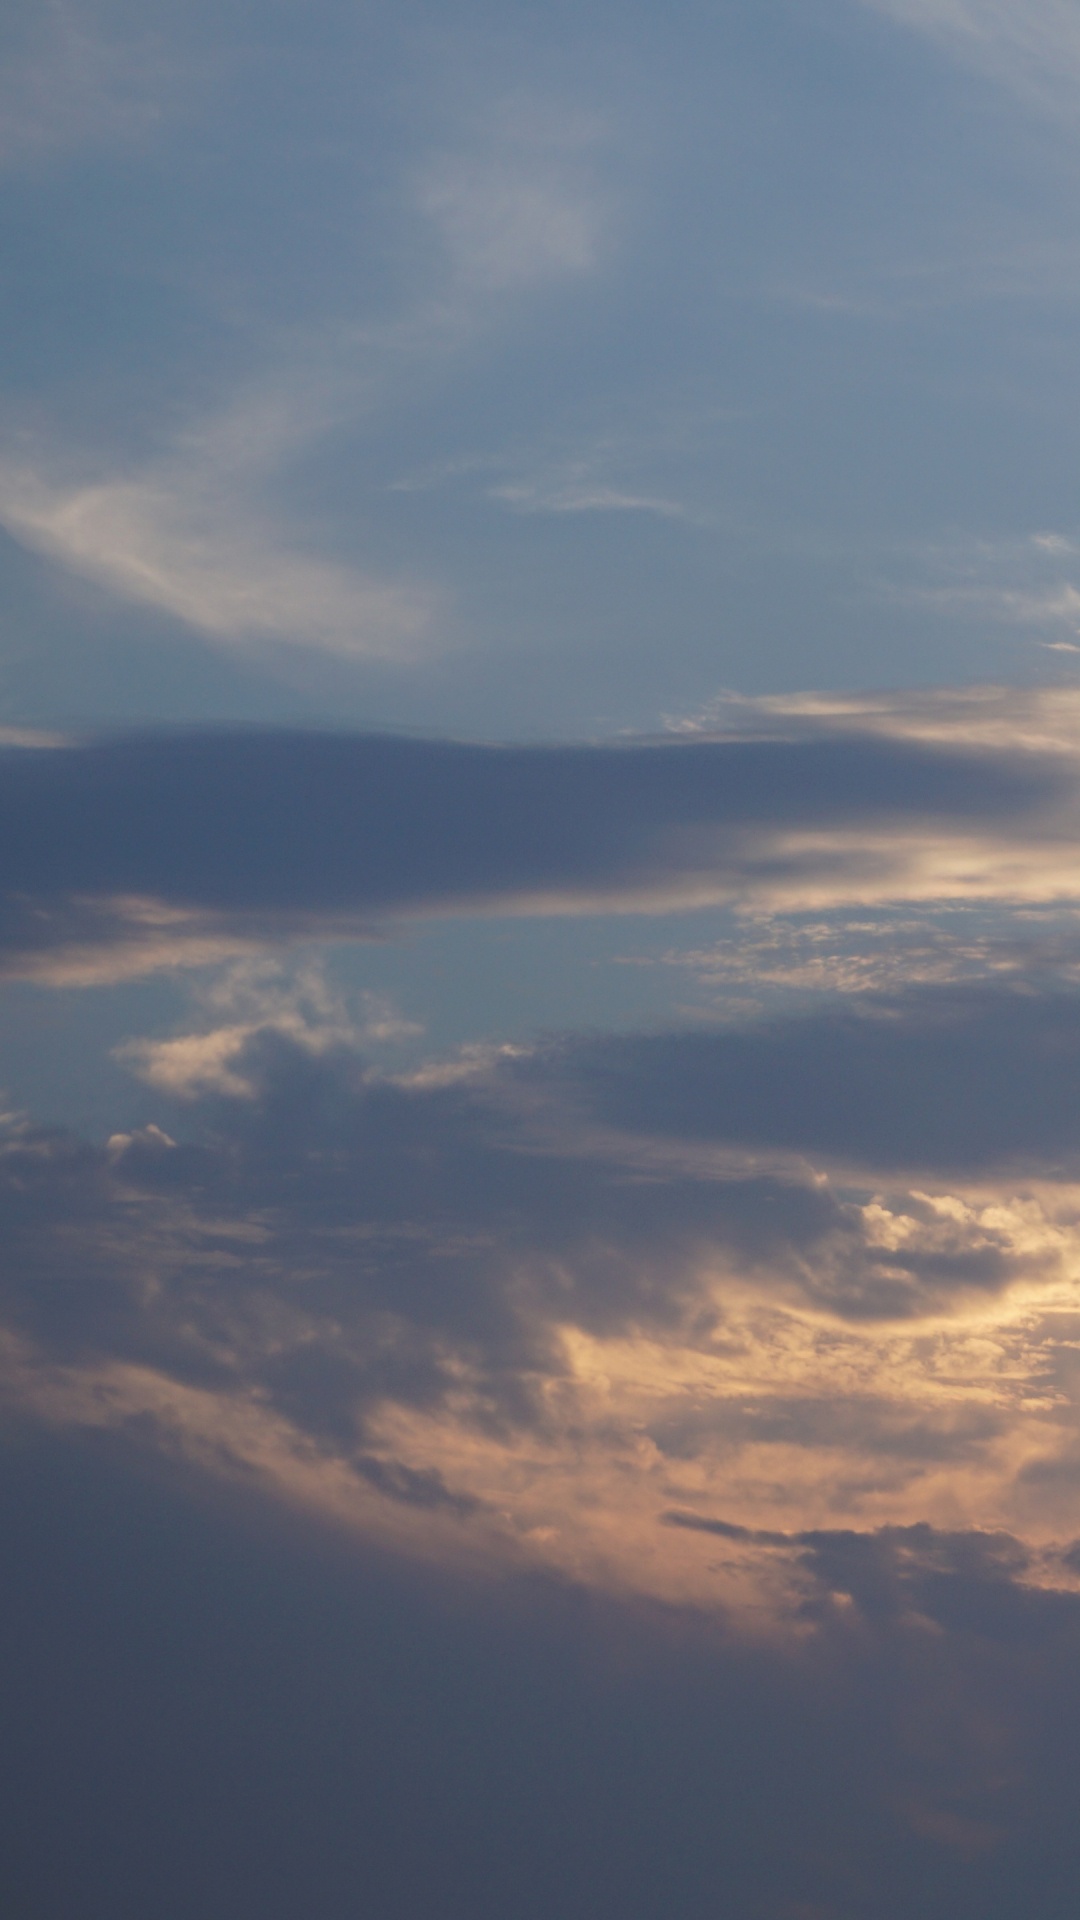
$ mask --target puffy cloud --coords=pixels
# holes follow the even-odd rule
[[[328,984],[325,970],[316,957],[289,969],[274,960],[247,956],[213,970],[196,997],[213,1023],[206,1029],[157,1040],[130,1039],[116,1049],[117,1056],[151,1086],[184,1100],[212,1090],[233,1095],[255,1095],[258,1085],[244,1076],[243,1062],[250,1043],[270,1034],[281,1035],[315,1056],[345,1045],[376,1045],[414,1038],[423,1031],[416,1023],[403,1019],[389,997],[368,992],[360,994],[360,1019],[353,1016],[341,995]]]
[[[355,1049],[395,1028],[392,1006],[352,1020],[314,968],[292,982],[250,955],[205,989],[203,1030],[129,1045],[128,1057],[161,1100],[156,1124],[103,1146],[11,1122],[0,1162],[5,1391],[12,1404],[61,1426],[131,1432],[214,1475],[254,1481],[348,1529],[434,1561],[542,1568],[601,1587],[790,1621],[804,1605],[809,1534],[886,1538],[881,1529],[1006,1532],[1024,1544],[1012,1585],[1068,1590],[1077,1458],[1078,1005],[1065,933],[1034,964],[1015,925],[1008,967],[995,966],[993,939],[914,946],[897,971],[859,979],[859,999],[703,1030],[556,1039],[534,1047],[476,1048],[394,1079],[371,1071]],[[688,899],[870,898],[956,886],[991,892],[1010,874],[1027,902],[1067,889],[1076,861],[1075,701],[984,693],[891,700],[827,696],[732,705],[656,742],[537,749],[311,734],[181,734],[11,748],[0,757],[6,947],[9,967],[69,979],[272,943],[296,932],[371,934],[418,913],[653,909]]]
[[[117,1136],[105,1147],[11,1123],[0,1162],[5,1400],[61,1427],[129,1431],[214,1475],[253,1483],[364,1538],[447,1564],[547,1568],[595,1586],[776,1619],[799,1610],[803,1561],[758,1536],[928,1526],[1012,1531],[1027,1544],[1018,1580],[1071,1588],[1072,1568],[1052,1548],[1070,1538],[1078,1443],[1077,1186],[1031,1178],[872,1186],[778,1145],[740,1152],[736,1127],[710,1144],[671,1137],[643,1095],[617,1131],[588,1117],[595,1043],[580,1043],[577,1107],[569,1096],[570,1054],[476,1058],[458,1078],[379,1079],[344,1045],[319,1052],[274,1028],[249,1035],[186,1122]],[[736,1549],[718,1558],[706,1527],[664,1522],[672,1511],[710,1522],[720,1505]]]

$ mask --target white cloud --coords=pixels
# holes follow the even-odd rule
[[[22,457],[0,462],[0,521],[14,538],[124,599],[155,607],[218,642],[233,645],[267,639],[317,648],[349,658],[406,659],[428,650],[438,595],[424,584],[388,579],[336,558],[303,550],[264,497],[285,466],[347,410],[363,405],[362,380],[339,342],[336,366],[317,380],[291,364],[252,383],[216,413],[190,422],[154,460],[88,478],[87,465],[51,445],[30,445]]]
[[[303,552],[254,502],[234,501],[207,477],[177,462],[139,475],[65,487],[28,468],[0,470],[0,521],[24,544],[128,600],[156,607],[217,641],[229,643],[268,639],[314,647],[349,658],[407,659],[426,648],[437,603],[427,587],[381,579],[332,559]]]
[[[650,514],[663,518],[683,519],[691,517],[681,503],[660,496],[624,490],[590,481],[584,473],[575,478],[570,476],[548,482],[522,482],[500,485],[489,489],[489,496],[521,512],[559,514],[595,512],[629,512]]]
[[[387,995],[361,992],[357,1018],[343,995],[328,983],[324,964],[317,956],[289,963],[259,955],[246,955],[226,962],[195,990],[194,998],[204,1014],[218,1024],[163,1040],[133,1039],[116,1048],[116,1056],[149,1085],[176,1098],[192,1100],[209,1093],[252,1099],[258,1082],[243,1066],[245,1052],[256,1035],[276,1034],[316,1056],[340,1047],[380,1047],[417,1037],[424,1029],[403,1017]]]

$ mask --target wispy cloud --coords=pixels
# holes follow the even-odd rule
[[[884,584],[884,591],[891,600],[938,611],[950,616],[1029,629],[1044,636],[1039,642],[1061,652],[1071,651],[1080,632],[1080,543],[1074,533],[1050,530],[1004,538],[957,537],[931,545],[913,557],[922,576]]]
[[[596,267],[609,237],[612,219],[610,194],[601,188],[593,161],[606,131],[596,117],[570,113],[556,104],[520,97],[503,102],[472,128],[463,130],[461,144],[431,157],[420,171],[416,189],[417,205],[434,223],[446,250],[456,291],[472,297],[530,289],[547,280],[579,275]]]
[[[0,521],[20,541],[129,601],[150,606],[229,646],[269,639],[357,659],[409,659],[430,649],[438,598],[427,586],[383,579],[342,562],[299,549],[288,532],[251,497],[238,496],[223,473],[200,470],[194,459],[177,459],[125,477],[81,485],[64,485],[29,467],[0,469]]]
[[[166,46],[148,18],[109,19],[106,10],[79,0],[13,0],[4,24],[7,43],[0,78],[0,166],[25,167],[88,146],[137,144],[152,136],[185,95],[194,98],[196,83],[204,92],[213,64],[205,56],[197,65]]]
[[[372,325],[342,319],[277,342],[251,317],[253,374],[214,410],[193,413],[148,457],[79,449],[39,429],[21,434],[22,449],[0,463],[0,523],[18,540],[129,602],[150,606],[227,646],[269,641],[317,648],[346,658],[402,661],[424,656],[445,640],[444,597],[427,580],[388,578],[380,567],[298,535],[282,505],[283,480],[298,461],[312,458],[329,433],[363,432],[365,421],[414,381],[418,367],[430,371],[543,287],[595,269],[609,230],[609,207],[590,169],[599,129],[526,102],[460,134],[460,143],[428,161],[400,187],[404,207],[427,223],[427,269],[420,292],[399,313]],[[625,499],[596,484],[576,491],[589,505],[669,511],[667,504]],[[567,508],[581,504],[571,488]]]
[[[1039,108],[1074,118],[1077,88],[1080,84],[1080,20],[1070,0],[864,0],[864,4],[932,38],[961,60],[1010,88]]]
[[[676,451],[671,444],[677,435],[652,422],[638,431],[580,437],[570,449],[552,444],[465,455],[440,462],[391,483],[390,492],[415,492],[463,485],[482,488],[485,498],[519,513],[537,514],[616,513],[646,514],[703,526],[713,516],[676,496],[676,490],[661,491],[645,477],[660,462],[670,471],[673,451],[685,483],[686,471],[701,450],[684,439]]]
[[[492,487],[489,492],[491,498],[504,503],[520,512],[558,514],[594,513],[629,513],[653,515],[667,519],[691,519],[695,517],[678,502],[662,496],[636,492],[598,483],[586,470],[547,479],[507,483]]]
[[[1003,927],[999,914],[991,931],[977,913],[942,911],[933,916],[915,917],[903,910],[851,917],[752,916],[734,935],[702,947],[669,950],[660,961],[629,958],[623,964],[673,967],[688,972],[721,1014],[754,1011],[795,1000],[896,992],[911,986],[1036,977],[1076,982],[1080,977],[1080,926],[1073,911],[1060,914],[1028,909]]]
[[[534,169],[508,171],[503,163],[482,164],[449,159],[432,168],[419,194],[421,208],[433,218],[443,235],[457,274],[471,286],[496,291],[523,287],[554,275],[580,273],[595,264],[601,231],[600,212],[580,190],[557,176],[538,177]]]
[[[391,328],[376,338],[339,329],[316,350],[313,342],[253,377],[214,411],[188,419],[153,456],[135,462],[115,453],[104,468],[100,455],[79,452],[38,433],[13,437],[21,449],[0,462],[0,522],[14,538],[124,599],[156,608],[222,645],[233,647],[268,641],[320,649],[346,658],[411,660],[434,646],[440,595],[425,582],[388,579],[336,554],[315,551],[300,541],[272,497],[289,465],[308,453],[343,413],[360,418],[388,378],[390,365],[419,347],[412,329]],[[319,367],[314,374],[306,363],[309,352]]]
[[[939,745],[952,744],[989,752],[1014,749],[1041,754],[1072,753],[1080,724],[1080,692],[1073,688],[1010,687],[993,684],[865,693],[836,691],[747,696],[725,689],[696,714],[667,716],[666,727],[675,736],[718,738],[767,735],[797,738],[862,735]]]

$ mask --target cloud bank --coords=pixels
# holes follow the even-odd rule
[[[803,1559],[804,1637],[790,1647],[756,1650],[686,1612],[613,1604],[549,1578],[467,1589],[331,1550],[308,1529],[270,1524],[251,1495],[199,1504],[176,1471],[141,1472],[133,1444],[119,1437],[73,1446],[18,1434],[0,1492],[0,1522],[17,1578],[0,1585],[4,1643],[19,1650],[3,1695],[11,1765],[5,1800],[5,1884],[14,1905],[107,1920],[143,1913],[292,1920],[305,1901],[329,1920],[349,1920],[361,1897],[392,1920],[420,1911],[496,1920],[510,1908],[524,1920],[656,1920],[666,1912],[707,1920],[721,1900],[749,1919],[1010,1920],[1019,1911],[1068,1920],[1074,1885],[1078,1600],[1022,1586],[1023,1550],[1008,1537],[916,1529],[794,1539],[786,1551]]]
[[[512,1673],[533,1672],[549,1643],[597,1687],[598,1645],[615,1663],[599,1723],[641,1744],[678,1699],[672,1754],[684,1753],[691,1701],[717,1702],[717,1723],[677,1777],[694,1807],[702,1773],[726,1805],[759,1750],[753,1829],[729,1832],[721,1851],[742,1910],[762,1917],[910,1912],[1007,1919],[1035,1891],[1072,1890],[1065,1818],[1048,1752],[1071,1763],[1076,1734],[1061,1703],[1080,1628],[1080,997],[1069,913],[1076,850],[1075,702],[996,694],[733,702],[654,741],[542,749],[352,736],[206,732],[10,745],[0,757],[5,964],[44,980],[102,977],[243,948],[255,951],[204,996],[205,1030],[128,1043],[153,1119],[102,1142],[9,1113],[0,1134],[0,1398],[17,1490],[4,1490],[7,1537],[49,1554],[52,1613],[37,1596],[31,1553],[1,1597],[29,1674],[17,1724],[52,1726],[45,1674],[67,1657],[61,1567],[84,1592],[113,1577],[106,1543],[183,1520],[185,1551],[227,1514],[253,1574],[303,1543],[285,1645],[336,1580],[323,1563],[341,1556],[351,1652],[312,1627],[308,1683],[337,1699],[361,1642],[381,1672],[395,1647],[449,1646],[439,1672],[459,1673],[476,1630],[476,1697],[433,1707],[425,1682],[422,1747],[468,1724],[471,1751],[536,1808],[509,1755],[545,1724],[524,1705],[478,1739],[480,1702],[508,1698],[498,1667],[497,1613],[513,1643]],[[777,905],[811,904],[808,944],[835,968],[798,982],[804,1000],[736,1020],[644,1033],[569,1033],[386,1072],[314,965],[291,990],[262,952],[301,932],[382,937],[402,920],[449,913],[660,911],[705,898],[740,902],[750,913],[743,972],[763,971]],[[604,1848],[612,1880],[541,1878],[547,1904],[654,1919],[671,1908],[671,1872],[652,1899],[617,1848]],[[885,924],[894,897],[969,905],[936,920],[932,942],[908,908],[888,966],[857,970],[853,996],[842,944]],[[396,1735],[368,1707],[345,1712],[348,1752],[381,1781]],[[67,1744],[82,1738],[111,1794],[120,1777],[99,1755],[128,1681],[110,1680],[110,1715],[83,1725],[66,1702]],[[366,1885],[414,1887],[364,1803]],[[699,1835],[688,1848],[684,1911],[715,1910],[715,1878]],[[329,1851],[323,1910],[349,1912],[353,1856],[339,1839]],[[155,1647],[184,1568],[156,1547],[167,1597],[148,1595]],[[641,1801],[653,1848],[668,1850],[678,1820]],[[459,1830],[448,1838],[455,1898],[473,1885]],[[247,1875],[262,1910],[289,1920],[289,1898]],[[802,1741],[790,1791],[775,1800],[778,1759]],[[567,1752],[567,1702],[543,1778],[559,1774]],[[682,956],[703,975],[735,964],[704,948]],[[242,1808],[217,1793],[232,1835],[250,1833]],[[140,1722],[128,1730],[153,1776],[153,1740]],[[393,1015],[374,1001],[364,1021],[374,1042]],[[227,1739],[236,1681],[214,1693]],[[398,1799],[415,1822],[415,1755]],[[632,1676],[663,1673],[654,1705]],[[22,1824],[11,1858],[37,1858]]]
[[[298,933],[361,936],[404,916],[486,913],[656,912],[723,903],[774,910],[907,900],[1072,900],[1080,891],[1080,775],[1074,699],[1036,695],[862,708],[854,703],[744,704],[726,729],[696,724],[659,741],[576,746],[498,747],[387,736],[204,732],[135,736],[0,753],[0,950],[6,970],[46,978],[106,977]]]
[[[178,1117],[100,1145],[11,1120],[0,1160],[3,1224],[0,1290],[5,1404],[61,1428],[141,1433],[145,1444],[411,1556],[459,1567],[550,1570],[596,1587],[782,1623],[800,1608],[807,1532],[927,1526],[1005,1531],[1022,1542],[1020,1585],[1070,1592],[1080,1406],[1072,1352],[1080,1319],[1080,1121],[1072,1062],[1080,1037],[1079,1002],[1051,1006],[1040,1029],[1023,995],[948,1009],[931,993],[866,1018],[866,1033],[823,1035],[813,1018],[736,1034],[573,1042],[468,1061],[456,1075],[380,1078],[347,1043],[315,1048],[274,1028],[227,1033]],[[718,1559],[707,1525],[720,1508],[728,1545]],[[1005,1035],[985,1073],[980,1049],[995,1028]]]

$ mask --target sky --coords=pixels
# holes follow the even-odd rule
[[[1080,1854],[1080,584],[1080,16],[1067,0],[441,0],[9,0],[0,29],[0,1254],[0,1898],[24,1920],[968,1920],[1074,1920]]]

